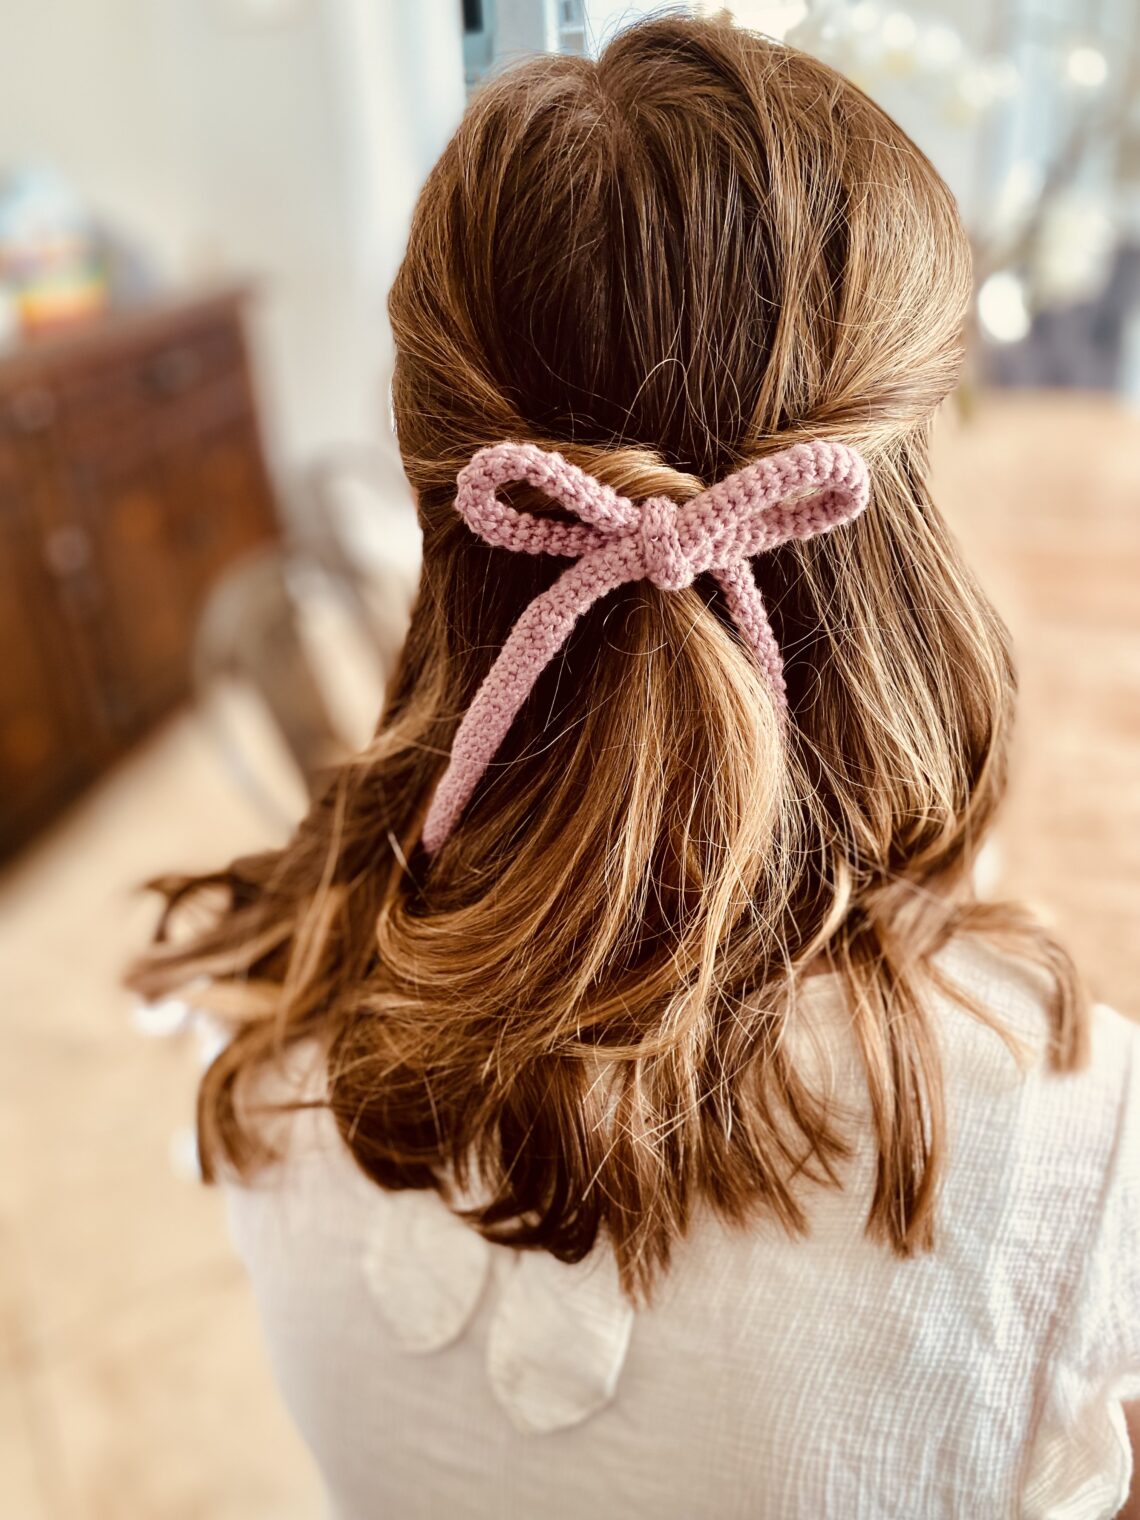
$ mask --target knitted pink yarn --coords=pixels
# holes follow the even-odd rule
[[[575,622],[595,601],[626,582],[647,579],[663,590],[681,589],[706,571],[715,577],[736,622],[783,707],[786,699],[781,656],[748,558],[793,540],[805,540],[851,520],[865,508],[870,493],[867,467],[858,452],[843,444],[819,440],[795,445],[744,468],[680,506],[664,496],[636,504],[556,454],[531,445],[505,442],[479,450],[458,476],[456,507],[473,531],[491,545],[528,553],[564,556],[576,561],[523,611],[459,726],[447,767],[435,793],[422,832],[424,847],[432,853],[446,840],[540,673],[565,642]],[[528,482],[579,519],[575,524],[544,520],[506,505],[496,493],[507,482]]]

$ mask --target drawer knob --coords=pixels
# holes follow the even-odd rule
[[[199,380],[202,370],[202,356],[192,347],[182,346],[166,350],[157,355],[145,371],[148,384],[154,393],[164,396],[177,395],[194,385]]]
[[[9,414],[13,425],[19,432],[30,433],[42,431],[53,423],[56,413],[56,403],[53,394],[44,387],[31,387],[15,392],[9,404]]]
[[[84,530],[77,526],[70,525],[55,529],[46,536],[43,545],[44,562],[51,573],[60,578],[70,578],[84,571],[91,562],[92,550],[90,538]]]

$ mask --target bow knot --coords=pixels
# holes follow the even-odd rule
[[[682,546],[678,532],[678,506],[669,498],[661,496],[648,499],[641,506],[638,530],[646,577],[661,590],[679,590],[691,584],[695,578],[695,571]]]
[[[478,451],[459,474],[456,507],[475,533],[492,545],[524,552],[565,556],[575,562],[522,612],[459,726],[447,767],[432,800],[422,831],[423,846],[432,853],[448,836],[542,670],[563,645],[577,619],[600,598],[627,582],[646,578],[663,591],[682,589],[706,571],[716,579],[730,614],[770,685],[777,708],[786,707],[782,658],[750,565],[750,557],[788,542],[811,538],[859,515],[869,498],[869,476],[863,459],[847,445],[819,440],[792,446],[736,472],[680,507],[666,497],[653,497],[639,506],[557,454],[532,445],[504,442]],[[499,487],[522,481],[544,493],[578,520],[560,521],[517,510],[498,498]]]

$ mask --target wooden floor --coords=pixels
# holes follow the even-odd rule
[[[267,827],[236,790],[197,723],[188,716],[174,722],[77,809],[0,883],[0,1518],[6,1520],[294,1520],[320,1513],[316,1478],[272,1390],[247,1289],[230,1254],[217,1198],[174,1175],[170,1138],[190,1117],[196,1057],[188,1045],[143,1040],[132,1027],[130,1001],[116,988],[116,970],[149,919],[130,887],[156,868],[207,865],[265,839]],[[1140,418],[1101,401],[1063,397],[985,400],[973,422],[944,419],[936,458],[940,499],[1019,637],[1025,690],[1014,791],[997,843],[1005,884],[1053,913],[1102,997],[1140,1013]]]
[[[983,401],[971,423],[947,415],[935,449],[937,497],[1015,635],[1021,682],[1020,719],[1009,800],[997,839],[1004,870],[1000,888],[1035,902],[1061,928],[1097,996],[1140,1018],[1140,603],[1140,413],[1098,398],[1057,394],[1034,397],[1002,396]]]
[[[175,1173],[171,1141],[189,1123],[197,1055],[191,1041],[145,1039],[132,1025],[132,1002],[115,984],[126,952],[146,934],[152,915],[131,889],[165,861],[206,865],[227,849],[253,847],[266,836],[262,820],[232,785],[193,717],[173,722],[76,810],[4,883],[0,895],[2,975],[0,1093],[0,1518],[14,1520],[306,1520],[319,1514],[319,1486],[270,1384],[248,1291],[228,1246],[219,1197]]]

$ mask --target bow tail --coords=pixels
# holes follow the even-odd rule
[[[747,559],[713,573],[722,591],[733,619],[753,651],[758,663],[768,679],[781,711],[787,706],[782,656],[768,617],[762,595]]]
[[[563,646],[577,620],[594,602],[628,578],[620,568],[612,571],[601,554],[587,554],[568,567],[553,585],[531,602],[518,619],[463,718],[453,743],[449,763],[435,791],[422,831],[422,842],[431,854],[447,839],[540,674]]]

